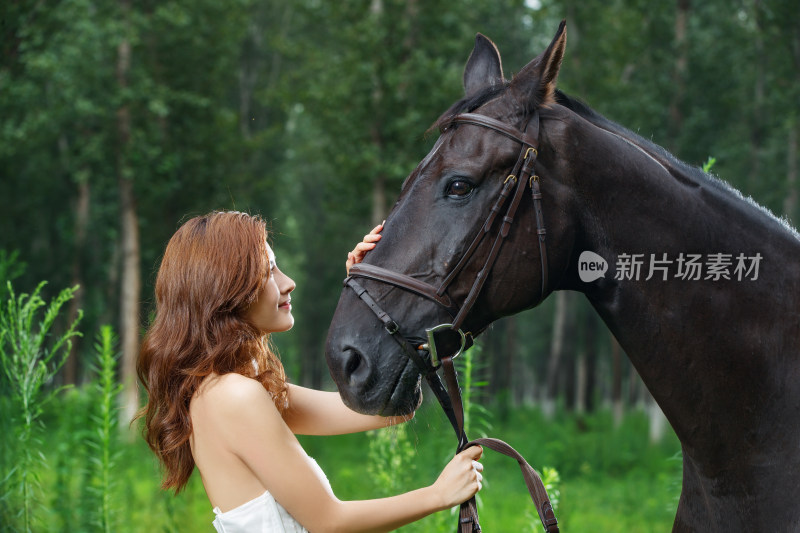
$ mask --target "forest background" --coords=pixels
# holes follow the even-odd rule
[[[52,299],[65,287],[78,287],[53,324],[54,339],[82,315],[65,363],[44,388],[72,385],[79,389],[96,380],[94,341],[102,326],[109,323],[118,334],[119,367],[112,380],[122,386],[117,414],[123,428],[142,401],[133,371],[141,333],[152,315],[155,274],[166,242],[182,220],[217,209],[235,209],[264,215],[273,230],[273,244],[283,269],[295,279],[295,328],[277,342],[291,382],[332,390],[323,354],[327,327],[341,289],[346,252],[389,211],[403,181],[436,140],[424,131],[462,92],[461,75],[477,31],[496,41],[509,78],[548,44],[561,18],[568,19],[568,46],[558,86],[615,121],[660,144],[691,164],[710,165],[713,173],[794,224],[798,220],[798,141],[800,89],[800,11],[793,0],[690,1],[422,0],[254,0],[136,1],[63,0],[56,2],[5,1],[0,7],[0,248],[15,293],[31,292],[45,279],[42,297]],[[476,398],[502,422],[533,406],[548,418],[556,413],[572,417],[596,413],[610,425],[624,426],[623,412],[647,412],[650,421],[642,426],[653,443],[670,431],[613,337],[579,294],[558,293],[538,308],[497,322],[482,338]],[[0,378],[0,393],[10,398],[12,387],[5,373]]]

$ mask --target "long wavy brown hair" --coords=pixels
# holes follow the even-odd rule
[[[156,279],[156,313],[144,339],[137,363],[138,376],[148,394],[148,402],[136,417],[144,417],[143,436],[164,467],[163,488],[179,492],[186,484],[195,466],[189,440],[192,430],[189,407],[193,395],[204,378],[213,373],[220,375],[235,372],[258,380],[271,393],[279,411],[286,410],[287,386],[283,366],[269,345],[269,338],[244,319],[244,312],[256,299],[259,291],[270,275],[266,224],[260,217],[238,212],[214,212],[187,220],[176,232],[167,245]]]

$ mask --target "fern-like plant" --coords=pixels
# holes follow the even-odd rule
[[[115,377],[118,355],[115,349],[117,339],[111,326],[105,325],[100,328],[95,345],[96,359],[92,367],[96,375],[93,385],[93,396],[96,402],[91,417],[95,430],[88,435],[87,443],[92,453],[90,461],[91,477],[93,481],[90,491],[96,501],[94,508],[98,514],[93,521],[98,530],[108,533],[114,530],[114,517],[112,501],[113,478],[112,473],[119,456],[115,446],[118,432],[117,397],[122,387]]]
[[[492,415],[486,408],[474,401],[473,397],[478,393],[480,388],[488,386],[488,381],[477,379],[478,375],[482,369],[481,362],[482,348],[481,344],[476,343],[470,348],[454,360],[459,374],[459,379],[462,391],[462,400],[464,416],[464,428],[469,438],[485,437],[492,428],[491,420]]]
[[[30,295],[24,293],[16,296],[9,281],[7,287],[8,299],[6,305],[0,308],[0,361],[5,378],[12,417],[13,431],[11,435],[4,436],[4,440],[16,438],[10,444],[15,452],[15,466],[3,480],[2,494],[5,499],[13,493],[20,497],[18,518],[22,531],[27,532],[33,530],[33,512],[37,499],[38,478],[36,468],[42,466],[45,460],[38,434],[43,406],[60,390],[49,386],[53,377],[64,363],[70,351],[72,338],[80,335],[76,328],[82,316],[81,312],[61,335],[54,336],[50,342],[50,332],[63,305],[73,297],[78,286],[62,290],[48,305],[41,296],[41,292],[46,283],[42,281]],[[44,315],[37,323],[43,309]]]
[[[414,459],[415,451],[414,446],[408,436],[406,424],[402,424],[391,428],[368,431],[369,438],[368,455],[368,469],[379,495],[388,496],[406,490],[414,481],[415,464]]]

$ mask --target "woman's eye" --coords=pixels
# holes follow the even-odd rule
[[[473,190],[473,185],[465,180],[453,180],[448,186],[446,192],[448,196],[453,197],[463,197],[469,195]]]

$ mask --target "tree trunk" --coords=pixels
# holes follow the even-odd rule
[[[586,345],[581,350],[577,358],[576,369],[576,376],[575,380],[576,384],[575,391],[575,398],[574,402],[575,408],[575,412],[582,415],[586,410],[586,393],[587,371],[587,366]]]
[[[130,141],[131,120],[130,108],[124,100],[117,112],[117,159],[116,166],[120,206],[122,269],[120,293],[120,332],[122,356],[121,374],[123,389],[122,394],[121,427],[126,428],[139,406],[139,393],[136,374],[136,364],[139,348],[139,303],[141,287],[138,223],[131,170],[128,165],[127,157]],[[122,95],[127,91],[131,57],[131,43],[126,33],[118,46],[117,66],[116,73],[118,88]],[[120,4],[126,29],[130,22],[130,0],[121,0]]]
[[[578,345],[576,341],[576,326],[574,314],[574,300],[570,301],[571,297],[568,301],[568,309],[562,351],[560,376],[563,381],[563,399],[565,408],[570,411],[574,411],[575,405],[577,386],[577,371],[576,366],[577,362],[576,351]]]
[[[663,438],[666,432],[668,423],[666,418],[661,409],[652,396],[649,391],[645,388],[645,399],[644,401],[649,421],[649,441],[653,444],[660,442]]]
[[[755,78],[754,82],[752,106],[750,118],[750,155],[749,160],[751,164],[748,176],[748,187],[752,192],[760,186],[765,123],[765,65],[769,59],[765,56],[764,34],[761,22],[761,0],[753,0],[753,18],[757,29],[752,35],[755,52]]]
[[[583,346],[580,352],[577,365],[576,384],[576,400],[575,404],[576,412],[592,412],[594,409],[594,400],[596,376],[595,377],[597,352],[596,341],[597,323],[594,315],[585,314],[583,321]]]
[[[90,186],[88,180],[84,179],[78,185],[78,195],[75,208],[73,260],[70,286],[80,286],[70,301],[68,312],[68,323],[72,324],[76,320],[79,310],[83,308],[85,290],[83,280],[82,260],[84,253],[89,214],[90,198]],[[78,358],[79,338],[72,343],[70,352],[64,364],[63,371],[64,384],[78,384],[78,376],[80,369]]]
[[[127,178],[122,178],[119,184],[120,194],[122,234],[121,238],[122,258],[122,267],[120,305],[120,332],[122,355],[122,421],[127,425],[139,407],[139,392],[136,373],[136,362],[139,350],[139,332],[140,328],[139,311],[141,286],[140,275],[140,254],[137,216],[132,181]]]
[[[512,379],[514,371],[515,363],[518,359],[518,316],[511,316],[506,319],[507,325],[505,340],[505,350],[501,353],[495,354],[493,361],[500,370],[498,377],[499,386],[506,404],[503,409],[511,407],[512,401]]]
[[[552,416],[554,412],[558,391],[559,371],[564,350],[565,339],[566,335],[568,307],[568,295],[566,291],[557,291],[555,294],[555,312],[552,334],[551,348],[548,363],[546,386],[546,396],[544,399],[542,407],[546,415]]]
[[[291,28],[291,18],[295,10],[291,3],[283,3],[279,15],[272,6],[261,3],[252,9],[251,18],[246,37],[242,46],[238,72],[239,92],[239,127],[241,136],[247,140],[252,139],[253,129],[260,125],[270,125],[270,105],[259,109],[259,117],[253,116],[253,96],[256,89],[272,93],[282,77],[284,52],[278,47],[271,46],[269,41],[265,44],[265,37],[277,26],[278,34],[271,38],[283,42]],[[261,80],[258,77],[266,73],[266,78]],[[268,61],[268,66],[263,64]]]
[[[386,206],[387,202],[386,197],[386,177],[381,173],[375,177],[372,190],[372,205],[371,224],[374,226],[379,224],[385,220],[387,211]],[[373,139],[377,146],[382,147],[381,140],[380,142],[376,135]]]
[[[252,45],[244,47],[239,63],[238,79],[239,83],[239,127],[242,138],[246,140],[251,140],[251,123],[255,118],[251,116],[252,98],[260,69],[260,52],[263,39],[262,29],[253,19],[248,29],[248,39],[245,43]],[[279,55],[277,51],[273,54]]]
[[[636,370],[632,365],[628,365],[629,369],[628,380],[629,406],[636,408],[643,408],[645,400],[645,393],[647,392],[641,379]]]
[[[298,342],[300,364],[299,373],[299,384],[314,389],[320,389],[325,375],[327,375],[325,364],[324,354],[326,329],[312,326],[328,324],[331,320],[330,311],[326,305],[307,305],[302,311],[302,321],[311,326],[306,326],[299,337]],[[324,254],[308,254],[306,261],[307,272],[323,272],[329,265],[330,257]],[[308,276],[303,285],[304,294],[323,294],[326,283],[326,276]],[[314,218],[321,225],[327,225],[326,215],[322,212],[320,195],[315,191],[311,191],[306,197],[310,208],[316,209],[320,214]]]
[[[518,335],[517,326],[518,317],[512,315],[494,323],[486,334],[486,348],[483,352],[483,364],[488,367],[489,379],[486,391],[497,404],[504,417],[513,402],[513,391],[514,385],[513,378],[517,349],[517,339]]]
[[[690,6],[690,0],[677,0],[677,6],[674,30],[674,44],[675,62],[673,66],[672,82],[673,90],[669,108],[669,140],[671,150],[677,152],[679,145],[679,138],[683,123],[682,105],[686,88],[686,75],[688,67],[688,54],[689,48],[687,35]]]
[[[620,346],[613,334],[609,333],[611,342],[612,356],[612,380],[611,397],[614,426],[619,427],[622,421],[623,416],[622,385],[622,351]]]
[[[374,119],[370,127],[370,135],[371,143],[375,146],[379,162],[375,164],[377,171],[373,183],[372,194],[371,224],[376,225],[382,222],[385,218],[387,210],[386,187],[386,177],[382,163],[384,154],[383,125],[381,118],[384,94],[383,87],[383,81],[377,68],[373,72],[372,106]],[[382,0],[372,0],[370,7],[370,12],[375,24],[379,25],[383,24],[384,8]]]
[[[787,194],[784,200],[783,209],[783,214],[790,222],[797,223],[798,221],[796,217],[797,213],[798,193],[797,185],[798,175],[798,120],[793,116],[790,120],[789,131],[787,137]]]

